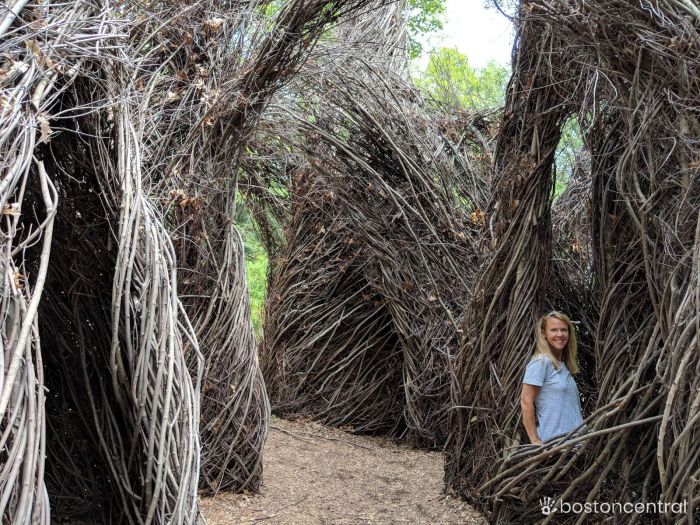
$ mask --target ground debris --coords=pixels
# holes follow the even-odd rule
[[[228,525],[233,523],[308,524],[377,524],[381,523],[432,524],[486,524],[484,518],[468,505],[443,493],[443,461],[441,453],[412,449],[386,438],[355,435],[305,420],[289,421],[273,418],[263,457],[264,469],[262,490],[259,495],[221,493],[214,497],[201,497],[201,509],[209,525]]]

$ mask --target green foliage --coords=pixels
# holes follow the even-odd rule
[[[408,0],[408,17],[407,24],[409,57],[412,59],[418,58],[423,52],[422,46],[418,39],[423,34],[436,31],[442,29],[443,25],[441,16],[445,11],[446,0]]]
[[[576,117],[572,115],[565,123],[562,129],[562,134],[555,153],[555,183],[554,198],[556,199],[564,190],[573,172],[575,165],[576,154],[583,149],[584,145],[583,137]]]
[[[262,323],[266,293],[268,260],[264,250],[260,250],[255,258],[246,257],[246,268],[250,299],[251,315],[255,336],[259,339],[262,333]]]
[[[266,16],[273,17],[279,14],[282,10],[285,4],[284,0],[270,0],[262,5],[260,8],[261,13]]]
[[[426,70],[416,78],[416,84],[437,101],[456,107],[474,110],[480,110],[500,107],[504,104],[505,89],[509,74],[508,68],[497,65],[494,61],[490,62],[483,68],[479,69],[471,67],[467,56],[452,48],[441,48],[430,55]]]
[[[254,227],[253,220],[245,206],[238,204],[235,223],[241,233],[243,240],[245,256],[247,281],[250,297],[251,317],[255,335],[258,339],[262,333],[262,322],[267,286],[267,278],[268,258],[264,248],[258,240]],[[241,202],[240,196],[237,201]]]

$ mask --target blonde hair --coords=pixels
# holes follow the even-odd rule
[[[559,362],[552,353],[551,349],[544,336],[544,331],[547,319],[557,319],[566,323],[569,331],[569,336],[567,344],[562,353],[562,361],[564,361],[571,374],[579,373],[579,369],[577,359],[577,345],[574,327],[568,316],[560,312],[552,311],[539,318],[536,324],[536,346],[532,357],[542,355],[550,359],[555,368],[559,370]]]

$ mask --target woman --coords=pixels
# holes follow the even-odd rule
[[[559,312],[550,312],[539,319],[536,325],[536,347],[525,371],[521,396],[521,404],[524,425],[531,443],[537,445],[554,437],[566,434],[582,425],[582,418],[579,393],[572,375],[579,371],[576,356],[576,339],[571,321],[567,316]]]

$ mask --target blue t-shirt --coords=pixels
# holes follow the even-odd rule
[[[528,364],[524,376],[523,383],[542,387],[535,399],[535,409],[538,435],[542,441],[568,433],[582,424],[582,415],[579,394],[576,384],[565,363],[561,361],[558,371],[554,366],[551,360],[543,355],[536,355]]]

